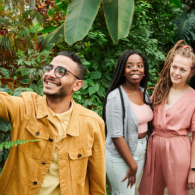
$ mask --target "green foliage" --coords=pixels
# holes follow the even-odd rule
[[[134,0],[113,0],[115,1],[102,0],[103,7],[106,21],[107,26],[111,37],[114,43],[116,44],[118,43],[118,39],[120,39],[128,36],[129,32],[133,17],[134,9]],[[120,3],[120,7],[119,5]]]
[[[81,90],[75,93],[73,97],[80,104],[96,112],[101,116],[103,99],[110,83],[113,72],[117,62],[118,57],[125,51],[129,49],[136,50],[145,54],[149,62],[149,67],[150,65],[148,87],[155,86],[158,80],[161,65],[165,59],[165,55],[162,51],[167,47],[167,42],[172,40],[173,34],[174,36],[175,25],[168,21],[163,24],[165,29],[170,27],[170,30],[161,32],[160,29],[155,27],[157,25],[161,25],[170,15],[165,15],[163,9],[167,11],[171,16],[171,18],[176,17],[176,8],[170,4],[164,4],[164,1],[158,1],[158,5],[162,6],[160,11],[157,7],[157,1],[150,4],[144,1],[135,1],[135,9],[134,18],[130,32],[127,38],[124,38],[120,40],[118,45],[113,44],[111,40],[105,24],[104,16],[102,15],[101,8],[94,22],[90,31],[84,39],[70,46],[61,39],[55,49],[60,51],[64,49],[73,51],[83,58],[83,63],[86,69],[84,84]],[[154,18],[158,19],[153,23]]]
[[[109,33],[112,39],[115,44],[118,43],[118,40],[127,36],[130,29],[134,11],[134,0],[120,0],[120,5],[118,0],[98,0],[94,1],[86,0],[75,0],[68,4],[68,13],[65,20],[65,41],[70,45],[84,38],[87,34],[95,18],[99,8],[100,3],[101,3],[106,21]],[[177,7],[182,8],[180,0],[169,0]],[[159,1],[167,5],[173,5],[165,1]],[[150,3],[158,2],[155,0]],[[163,9],[158,5],[160,9],[164,10]],[[65,11],[67,8],[65,6]],[[163,13],[166,15],[168,13]],[[56,42],[53,42],[53,46],[54,44]]]
[[[29,142],[33,142],[40,141],[42,140],[17,140],[15,141],[7,141],[0,144],[0,152],[3,148],[8,149],[9,149],[13,146],[17,146],[19,144],[24,144]]]
[[[175,20],[175,24],[177,25],[178,29],[178,31],[176,35],[176,40],[174,41],[177,41],[181,39],[183,39],[189,44],[191,44],[194,40],[195,42],[195,10],[191,10],[193,11],[191,13],[187,13],[187,11],[185,8],[183,12],[182,10],[178,15],[178,16]]]
[[[171,2],[177,7],[181,9],[182,9],[182,4],[180,0],[170,0],[170,2]]]
[[[101,116],[103,100],[108,87],[119,56],[127,50],[131,49],[136,50],[145,54],[149,62],[150,69],[148,86],[155,86],[158,80],[160,70],[165,58],[165,54],[169,48],[169,44],[172,40],[176,26],[170,22],[176,17],[177,9],[171,3],[166,3],[162,0],[155,0],[150,3],[140,0],[135,2],[135,7],[134,18],[132,23],[131,30],[126,38],[120,39],[118,45],[113,44],[108,31],[103,13],[102,7],[100,7],[96,18],[89,32],[84,39],[75,43],[71,46],[66,43],[63,38],[59,38],[57,34],[63,34],[62,37],[64,36],[64,24],[58,23],[60,31],[56,30],[48,35],[47,42],[51,44],[47,45],[45,50],[41,51],[39,43],[44,46],[44,41],[41,36],[40,42],[37,42],[38,38],[35,32],[41,32],[50,27],[47,26],[44,30],[40,25],[25,27],[34,35],[30,39],[30,46],[24,50],[18,48],[11,60],[7,60],[1,61],[0,67],[0,91],[6,92],[11,95],[19,96],[24,91],[32,91],[36,92],[40,95],[43,95],[42,89],[43,87],[41,78],[42,72],[42,67],[51,61],[52,57],[60,51],[68,50],[76,53],[83,59],[83,63],[86,69],[85,77],[84,77],[82,89],[74,94],[74,100],[89,109],[93,110]],[[11,126],[3,120],[1,120],[2,130],[0,128],[0,143],[5,142],[10,140],[10,132]],[[3,164],[7,158],[9,150],[4,148],[0,153],[0,163]],[[49,51],[52,47],[52,52]],[[44,32],[48,33],[50,30]]]
[[[68,7],[68,13],[65,22],[65,39],[68,44],[71,45],[75,42],[83,39],[84,37],[88,32],[98,11],[100,4],[101,0],[92,1],[90,0],[74,0]]]
[[[52,56],[52,52],[48,52],[46,51],[39,53],[41,44],[44,45],[44,40],[38,37],[37,36],[37,27],[33,27],[32,19],[36,18],[42,24],[41,17],[36,11],[27,11],[20,15],[9,10],[3,10],[0,14],[0,33],[4,33],[0,38],[0,47],[1,51],[0,60],[0,92],[5,92],[11,95],[18,96],[25,91],[36,92],[40,95],[43,95],[42,88],[41,80],[42,76],[42,67],[50,61]],[[11,136],[10,135],[11,126],[8,122],[3,119],[0,119],[0,138],[1,148],[4,147],[3,149],[0,149],[0,162],[2,166],[8,157],[9,151],[8,147],[22,143],[24,143],[27,141],[10,141]],[[0,173],[2,169],[0,166]],[[38,27],[40,29],[40,23]]]
[[[61,41],[60,40],[64,37],[64,22],[61,26],[56,29],[46,37],[46,40],[45,40],[47,44],[45,48],[44,49],[44,50],[49,51],[57,44]]]

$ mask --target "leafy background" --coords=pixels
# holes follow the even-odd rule
[[[63,0],[49,1],[51,0],[37,1],[34,10],[29,10],[19,13],[15,10],[22,8],[16,5],[15,9],[7,8],[3,0],[0,0],[0,31],[0,92],[5,92],[14,96],[19,96],[24,91],[33,91],[43,96],[42,87],[42,67],[51,61],[52,58],[59,52],[65,50],[73,51],[83,59],[83,63],[86,69],[86,73],[83,81],[84,83],[82,89],[74,94],[73,98],[80,104],[96,112],[101,116],[103,100],[108,87],[119,56],[125,51],[131,49],[136,50],[145,54],[149,63],[149,78],[148,87],[154,86],[157,82],[167,53],[177,40],[184,39],[193,46],[195,46],[194,11],[195,4],[188,1],[182,1],[183,9],[178,8],[168,1],[160,0],[154,0],[150,1],[140,0],[135,1],[135,7],[131,29],[127,37],[120,39],[117,45],[113,43],[107,28],[102,6],[98,10],[97,15],[87,35],[80,41],[75,42],[70,47],[64,39],[64,19],[66,18],[67,10],[70,1]],[[3,119],[0,119],[0,143],[7,142],[8,144],[11,139],[10,135],[11,125]],[[0,149],[0,173],[9,153],[9,147]],[[195,87],[193,77],[191,85]]]

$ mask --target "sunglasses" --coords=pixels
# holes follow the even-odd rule
[[[67,73],[65,72],[69,72],[70,73],[78,79],[80,80],[80,78],[79,77],[75,75],[71,72],[65,68],[60,66],[56,68],[52,68],[54,67],[51,65],[47,65],[43,67],[43,74],[45,75],[54,69],[54,73],[57,78],[61,78]]]

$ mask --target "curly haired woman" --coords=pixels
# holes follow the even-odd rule
[[[195,90],[188,85],[190,79],[193,75],[195,70],[195,56],[190,46],[186,45],[185,41],[181,40],[176,43],[172,50],[168,53],[163,70],[162,70],[159,81],[155,89],[152,97],[152,101],[154,112],[154,118],[153,120],[154,130],[149,140],[147,152],[147,158],[142,179],[139,190],[140,195],[163,195],[165,187],[168,187],[168,195],[189,195],[189,188],[194,188],[195,184]],[[192,145],[188,135],[192,131]]]
[[[135,190],[136,178],[138,179],[142,171],[144,165],[147,141],[146,140],[146,136],[151,134],[150,129],[148,131],[148,122],[153,119],[153,112],[149,105],[150,100],[146,90],[148,75],[148,62],[144,55],[135,51],[129,50],[122,54],[119,58],[112,80],[104,101],[103,110],[103,117],[106,122],[107,129],[106,148],[106,164],[107,174],[112,187],[112,195],[135,195]]]

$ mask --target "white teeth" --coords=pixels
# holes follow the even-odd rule
[[[131,76],[136,78],[140,76],[138,75],[131,75]]]
[[[48,82],[47,84],[53,86],[58,86],[52,83]]]

